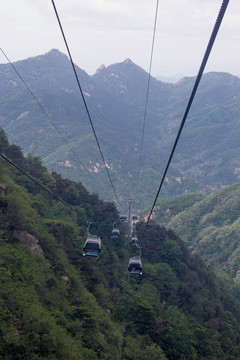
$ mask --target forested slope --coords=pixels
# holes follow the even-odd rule
[[[191,255],[180,238],[171,231],[151,223],[142,240],[141,235],[144,224],[138,223],[139,239],[142,245],[143,276],[130,278],[127,269],[130,250],[122,226],[120,239],[116,241],[110,239],[113,221],[119,216],[115,207],[111,202],[104,202],[94,194],[89,194],[81,184],[63,178],[56,173],[49,174],[39,158],[29,156],[24,158],[20,148],[9,144],[6,136],[1,130],[0,139],[0,151],[17,165],[33,176],[57,196],[68,203],[75,211],[58,202],[36,184],[2,159],[0,163],[0,182],[1,186],[0,205],[0,359],[70,359],[94,360],[99,359],[145,360],[188,359],[240,359],[240,305],[204,263],[198,255]],[[88,219],[93,222],[92,231],[100,236],[103,244],[102,251],[98,260],[83,258],[82,253]]]
[[[189,248],[198,252],[212,266],[216,269],[220,269],[228,272],[235,281],[239,283],[240,253],[239,243],[240,225],[239,219],[240,201],[239,197],[240,183],[226,187],[204,198],[183,211],[181,211],[170,219],[167,225],[183,238]],[[160,224],[161,222],[161,217],[157,217]],[[181,197],[178,198],[180,202]]]
[[[240,224],[239,220],[240,200],[239,198],[240,184],[236,183],[213,193],[213,194],[206,196],[199,194],[193,194],[178,196],[168,200],[161,200],[158,202],[154,212],[154,218],[157,223],[168,227],[174,230],[183,239],[190,250],[199,253],[204,259],[209,264],[219,273],[225,273],[229,275],[229,280],[233,279],[235,284],[239,284],[240,278],[240,250],[239,246]],[[148,209],[143,214],[147,215]],[[239,290],[237,295],[239,299]]]

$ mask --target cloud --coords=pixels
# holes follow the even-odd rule
[[[92,73],[103,63],[107,65],[129,58],[147,70],[149,65],[154,20],[156,5],[156,0],[55,0],[61,21],[75,62],[88,73]],[[221,0],[159,0],[158,18],[153,61],[153,70],[156,76],[163,72],[174,73],[179,72],[191,75],[196,72],[204,52],[222,2]],[[66,54],[65,46],[57,22],[51,2],[47,0],[12,0],[1,3],[0,30],[3,35],[1,46],[13,61],[44,53],[55,47]],[[227,71],[235,73],[239,70],[237,65],[240,61],[240,55],[237,50],[239,46],[240,1],[230,1],[212,54],[210,63],[213,69]]]

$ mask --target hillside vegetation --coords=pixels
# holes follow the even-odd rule
[[[239,245],[240,231],[240,222],[239,218],[240,204],[240,200],[239,196],[240,190],[240,184],[238,183],[226,187],[207,196],[203,196],[198,194],[184,195],[168,200],[163,200],[159,202],[155,211],[155,219],[159,224],[163,224],[172,229],[183,239],[190,250],[199,253],[205,260],[209,264],[216,270],[227,272],[236,283],[240,283],[240,249]]]
[[[195,80],[193,77],[187,77],[174,84],[167,84],[151,77],[145,126],[142,160],[142,171],[138,179],[138,171],[148,78],[148,73],[135,64],[129,58],[125,61],[105,67],[101,66],[92,77],[76,66],[88,108],[114,184],[121,199],[134,198],[137,208],[142,209],[148,206],[154,198]],[[53,125],[26,88],[10,64],[0,64],[0,124],[8,134],[11,141],[22,148],[25,155],[40,156],[45,166],[67,178],[82,182],[91,191],[97,192],[103,198],[111,202],[114,196],[106,179],[104,167],[98,150],[81,96],[68,58],[57,50],[52,50],[45,54],[14,63],[15,67],[28,85],[53,122]],[[207,194],[239,180],[239,118],[240,79],[227,73],[210,72],[203,76],[168,174],[162,192],[165,198],[192,192],[203,192]],[[67,142],[63,140],[54,126],[55,125]]]
[[[58,202],[36,184],[2,159],[0,163],[0,274],[0,360],[20,359],[29,360],[35,359],[92,360],[102,359],[143,360],[158,360],[221,359],[225,360],[240,359],[240,304],[228,292],[224,285],[205,264],[198,255],[190,254],[182,240],[171,231],[152,222],[142,240],[143,223],[139,223],[137,228],[142,246],[143,275],[139,277],[129,276],[127,269],[129,255],[131,251],[122,225],[120,239],[115,241],[110,239],[113,222],[119,216],[113,203],[101,201],[96,194],[90,194],[81,184],[62,178],[58,173],[48,173],[39,157],[23,157],[21,149],[15,145],[9,145],[6,135],[1,131],[0,136],[1,152],[25,171],[29,173],[57,196],[70,205],[75,211]],[[100,236],[104,245],[98,260],[83,258],[82,253],[88,219],[93,222],[92,232]]]

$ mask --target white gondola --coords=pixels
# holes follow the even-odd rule
[[[115,228],[112,230],[111,239],[119,239],[120,233],[119,229]]]
[[[99,237],[95,235],[89,235],[85,242],[84,246],[84,250],[83,255],[84,256],[98,257],[101,250],[101,241],[100,237]]]
[[[131,258],[130,258],[128,266],[128,270],[130,274],[135,274],[142,275],[142,263],[140,257],[133,257]]]
[[[121,215],[119,219],[121,221],[126,221],[128,217],[126,216],[128,215]]]
[[[132,237],[130,243],[132,246],[136,246],[136,248],[139,244],[138,243],[138,239],[135,235],[135,237]]]

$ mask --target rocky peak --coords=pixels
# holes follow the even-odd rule
[[[0,184],[0,194],[5,195],[6,187],[2,184]]]
[[[128,58],[124,60],[124,63],[129,64],[127,63],[133,64],[133,61],[129,58]]]
[[[99,73],[100,72],[105,69],[106,69],[105,65],[102,64],[96,71],[95,74]]]

